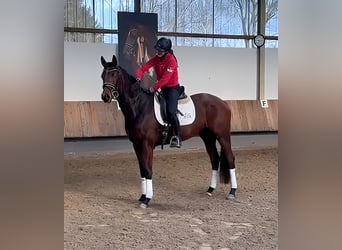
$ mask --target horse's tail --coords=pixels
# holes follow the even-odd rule
[[[224,152],[221,147],[220,158],[220,182],[226,184],[228,184],[230,180],[230,176],[229,165],[227,159],[227,158]]]

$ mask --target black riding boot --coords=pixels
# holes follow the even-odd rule
[[[170,143],[170,147],[174,147],[181,148],[180,130],[180,126],[179,121],[176,115],[171,119],[171,123],[173,130],[173,136],[171,138]]]

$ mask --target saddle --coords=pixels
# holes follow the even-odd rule
[[[178,100],[187,98],[187,96],[185,92],[185,87],[184,86],[180,86],[181,90],[180,89],[180,94],[178,98]]]
[[[165,124],[169,123],[166,121],[168,120],[167,118],[166,105],[166,101],[162,93],[163,92],[157,92],[157,99],[160,105],[160,111],[162,118],[164,122],[164,124]],[[187,96],[185,92],[185,88],[184,86],[180,86],[180,88],[178,100],[185,99],[187,98]],[[178,110],[176,111],[182,115],[182,113]]]

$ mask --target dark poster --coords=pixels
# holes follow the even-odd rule
[[[157,14],[149,13],[140,13],[118,12],[118,39],[119,65],[125,69],[131,75],[135,76],[138,68],[155,55],[155,51],[154,46],[157,40],[158,19]],[[142,82],[145,87],[151,86],[156,82],[156,77],[153,69],[151,67],[150,71],[145,73]]]

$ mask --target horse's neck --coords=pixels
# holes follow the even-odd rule
[[[126,123],[130,124],[130,125],[134,124],[142,117],[147,116],[145,115],[149,112],[150,112],[152,106],[153,108],[153,98],[147,98],[150,96],[145,95],[142,93],[138,94],[140,95],[133,97],[135,98],[126,98],[125,103],[119,101],[120,107],[124,116]]]
[[[129,83],[130,84],[126,85],[130,87],[122,92],[121,98],[118,99],[120,107],[124,115],[126,122],[136,121],[140,116],[144,116],[148,110],[151,105],[148,104],[154,103],[153,102],[153,98],[150,96],[146,95],[139,90],[139,86],[138,85],[134,86],[135,82],[134,84],[135,79],[131,76],[127,74],[125,77]]]

